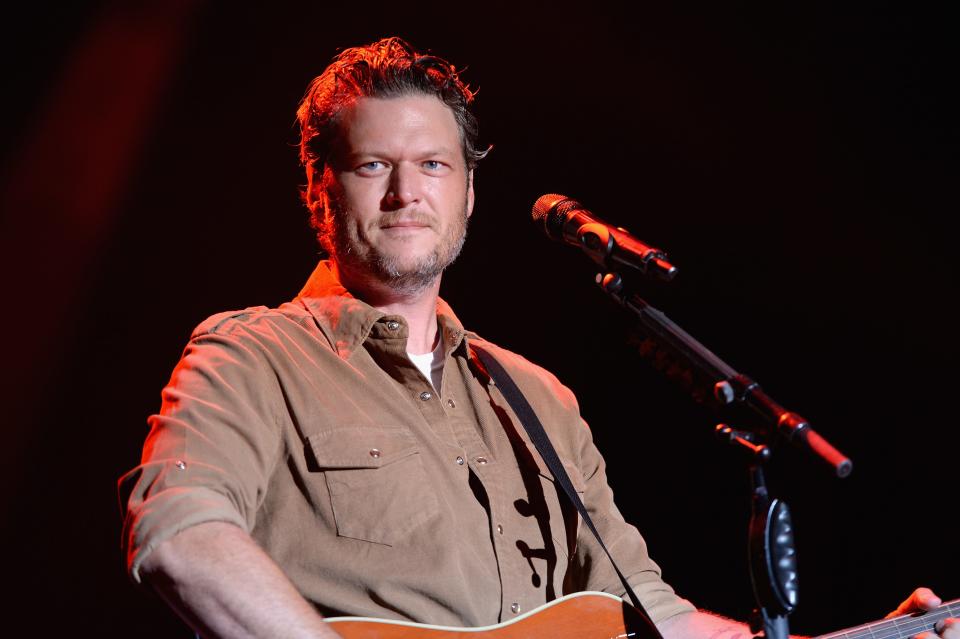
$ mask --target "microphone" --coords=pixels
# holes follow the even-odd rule
[[[646,275],[652,275],[664,281],[671,281],[678,269],[667,261],[667,255],[663,251],[646,245],[622,228],[613,226],[597,218],[577,201],[562,195],[548,194],[540,197],[533,206],[532,217],[537,224],[542,221],[547,237],[580,247],[598,264],[608,270],[615,270],[622,266],[629,266]]]

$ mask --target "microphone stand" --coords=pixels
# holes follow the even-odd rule
[[[770,442],[779,437],[819,458],[831,466],[837,477],[846,477],[852,470],[852,462],[812,429],[808,421],[797,414],[786,410],[765,393],[755,381],[736,371],[659,311],[637,295],[629,291],[619,273],[611,271],[597,276],[597,284],[618,303],[633,312],[646,339],[640,346],[641,354],[673,372],[680,368],[684,377],[711,384],[713,397],[723,406],[746,405],[759,416],[762,426],[754,431],[735,430],[724,424],[717,426],[717,433],[746,454],[751,478],[751,497],[752,509],[748,547],[754,595],[758,606],[751,621],[751,630],[756,633],[762,629],[766,639],[789,639],[787,617],[796,605],[798,597],[796,559],[789,510],[785,502],[770,497],[762,467],[771,457]],[[697,384],[692,384],[694,399],[703,399]]]
[[[781,500],[771,498],[764,477],[763,466],[771,457],[770,447],[756,443],[758,437],[753,433],[733,429],[725,424],[719,424],[716,428],[717,434],[746,455],[751,479],[751,513],[748,538],[748,553],[751,581],[757,606],[750,618],[750,630],[755,633],[762,631],[765,639],[789,639],[787,616],[795,609],[798,599],[798,577],[792,525],[788,505]]]

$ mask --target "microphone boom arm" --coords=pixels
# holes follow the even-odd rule
[[[831,466],[838,477],[846,477],[852,470],[852,461],[811,428],[809,422],[799,415],[786,410],[765,393],[755,381],[736,371],[662,313],[637,295],[626,291],[622,276],[612,272],[597,278],[601,288],[620,304],[634,313],[638,319],[641,331],[660,348],[665,349],[675,358],[713,383],[713,395],[721,405],[745,404],[761,417],[770,434],[778,434],[791,444],[807,450]]]

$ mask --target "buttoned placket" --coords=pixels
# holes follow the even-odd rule
[[[521,565],[515,562],[504,564],[500,558],[504,553],[512,552],[518,542],[517,532],[509,529],[505,522],[509,521],[506,510],[512,507],[515,496],[508,495],[497,501],[496,507],[492,498],[490,507],[491,517],[491,535],[494,541],[501,573],[501,621],[508,620],[529,611],[538,602],[528,602],[521,585],[526,577],[514,573]],[[494,379],[487,377],[484,388],[490,402],[501,409],[507,414],[532,454],[539,457],[539,453],[527,434],[522,424]],[[503,432],[498,420],[499,432]],[[545,579],[549,579],[550,575],[544,575]],[[561,584],[554,584],[558,589]]]
[[[474,474],[486,490],[493,472],[481,467],[490,466],[492,456],[480,437],[475,425],[464,413],[469,402],[464,405],[458,404],[457,400],[449,386],[450,375],[444,375],[442,384],[443,390],[440,405],[444,411],[449,421],[453,435],[459,447],[463,450],[462,454],[457,456],[456,463]],[[457,357],[453,353],[458,344],[453,342],[454,338],[458,340],[463,336],[445,334],[444,338],[448,340],[445,368],[458,366]]]
[[[467,483],[471,472],[476,476],[487,495],[490,536],[493,553],[500,575],[500,620],[506,620],[523,613],[524,591],[518,590],[524,579],[515,572],[521,568],[514,562],[504,563],[503,558],[516,552],[517,532],[510,530],[508,509],[513,508],[514,495],[505,495],[501,487],[502,478],[498,477],[496,460],[481,436],[473,417],[464,415],[465,410],[476,410],[476,417],[485,423],[482,429],[496,433],[495,438],[506,437],[502,425],[489,408],[490,399],[501,408],[506,405],[493,380],[484,377],[476,378],[461,353],[455,356],[449,347],[445,366],[467,366],[466,374],[462,369],[460,377],[467,386],[452,392],[448,385],[449,375],[443,375],[443,386],[440,394],[424,380],[416,367],[405,355],[405,340],[397,344],[390,334],[404,337],[403,323],[386,318],[382,337],[389,341],[393,361],[403,369],[400,373],[401,385],[436,436],[446,443],[449,468]]]
[[[504,575],[503,558],[515,550],[516,539],[505,524],[508,517],[506,510],[513,507],[514,496],[504,494],[497,460],[481,435],[481,431],[496,432],[495,439],[506,438],[502,426],[488,408],[490,399],[486,385],[491,381],[484,377],[477,377],[462,349],[462,336],[458,335],[456,344],[448,343],[445,369],[457,367],[456,375],[444,373],[441,396],[428,399],[417,399],[418,407],[428,420],[434,414],[428,405],[439,408],[445,415],[457,447],[453,464],[467,475],[472,472],[486,493],[488,521],[493,554],[500,574],[500,620],[506,620],[522,613],[521,594],[511,585],[521,583],[518,575]],[[501,442],[500,446],[509,449],[509,444]],[[451,384],[454,378],[458,384]]]
[[[390,351],[394,357],[393,364],[402,370],[400,383],[404,393],[408,394],[436,436],[449,445],[453,444],[451,431],[445,424],[448,420],[438,392],[406,355],[406,337],[405,324],[399,320],[388,316],[382,320],[387,333],[384,337],[390,342]]]
[[[513,575],[504,575],[509,566],[502,559],[514,550],[511,546],[517,542],[505,524],[507,520],[506,508],[512,507],[512,496],[504,495],[500,486],[501,478],[498,473],[495,462],[489,453],[479,454],[472,460],[474,471],[487,493],[489,508],[491,538],[501,577],[500,620],[505,621],[522,613],[517,592],[513,592],[513,584],[518,583],[518,579]],[[497,397],[499,393],[495,388],[495,381],[480,374],[472,374],[463,376],[467,380],[469,398],[471,402],[479,406],[487,405],[493,398],[498,405],[504,405]],[[484,428],[501,436],[502,426],[499,421],[493,422],[489,413],[483,410],[477,410],[480,421],[491,420]]]
[[[502,582],[501,593],[501,622],[517,615],[522,611],[518,599],[518,593],[512,590],[513,585],[519,581],[513,575],[503,578],[503,572],[509,565],[501,566],[501,578]],[[513,536],[504,526],[503,522],[506,521],[505,503],[499,503],[496,511],[491,507],[491,515],[495,517],[491,522],[496,532],[493,536],[497,548],[498,556],[511,551],[510,545],[515,543]],[[488,377],[486,391],[493,398],[498,391],[494,380]]]

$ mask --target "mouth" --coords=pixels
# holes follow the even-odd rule
[[[407,228],[430,228],[429,224],[421,222],[409,221],[401,221],[399,222],[394,222],[380,225],[382,229]]]
[[[380,224],[380,228],[385,230],[392,229],[402,230],[403,229],[410,229],[412,230],[426,228],[433,228],[430,220],[422,216],[412,216],[408,215],[399,217],[383,219]]]

